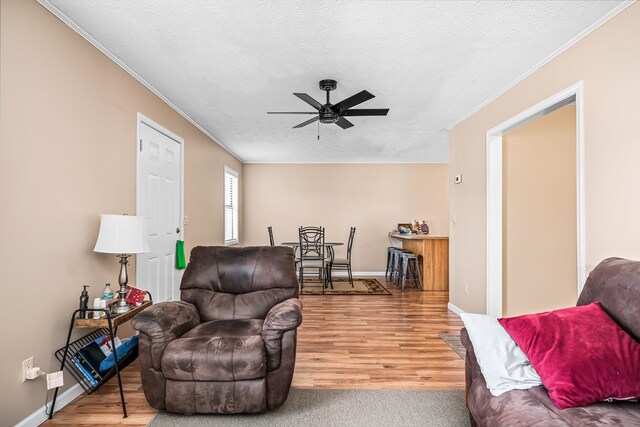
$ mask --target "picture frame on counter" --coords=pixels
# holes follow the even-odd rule
[[[411,226],[412,233],[419,234],[429,234],[429,228],[426,220],[418,221],[420,220],[413,220]]]
[[[411,234],[412,230],[412,224],[410,223],[398,223],[397,229],[400,234]]]

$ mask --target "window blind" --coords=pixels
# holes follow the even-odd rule
[[[238,208],[238,173],[232,169],[225,166],[224,195],[225,193],[224,210],[224,232],[225,244],[232,244],[238,242],[239,215]]]

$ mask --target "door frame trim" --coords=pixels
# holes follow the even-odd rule
[[[136,215],[140,210],[141,201],[140,198],[140,187],[141,179],[139,166],[141,159],[139,146],[141,131],[141,125],[144,124],[163,134],[178,143],[180,147],[181,162],[180,163],[180,186],[179,215],[181,227],[180,228],[179,239],[184,240],[184,162],[184,147],[185,143],[183,138],[164,127],[138,111],[137,115],[136,134],[135,148],[136,154]],[[139,265],[136,257],[136,280],[139,272]],[[179,270],[180,279],[184,270]]]
[[[579,296],[582,289],[586,275],[585,266],[585,208],[584,133],[584,81],[579,81],[511,118],[486,132],[486,262],[486,313],[499,318],[503,315],[503,295],[502,260],[503,256],[502,239],[502,180],[503,176],[502,165],[502,135],[506,132],[551,112],[575,100],[576,108],[576,147],[577,243],[577,291]]]

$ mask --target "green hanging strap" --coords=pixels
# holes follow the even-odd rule
[[[181,270],[186,268],[186,262],[184,250],[184,241],[180,240],[177,240],[176,245],[176,269]]]

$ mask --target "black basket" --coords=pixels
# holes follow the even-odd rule
[[[72,359],[80,349],[84,347],[91,342],[104,335],[109,335],[109,328],[100,328],[70,343],[68,349],[64,365],[66,369],[72,376],[82,387],[87,394],[91,394],[99,388],[116,374],[116,368],[115,366],[100,375],[100,379],[96,379],[97,383],[93,385],[85,376],[75,364]],[[118,359],[118,365],[119,371],[123,369],[136,359],[138,355],[138,346],[135,347]],[[58,361],[62,362],[64,356],[65,346],[54,353]]]

